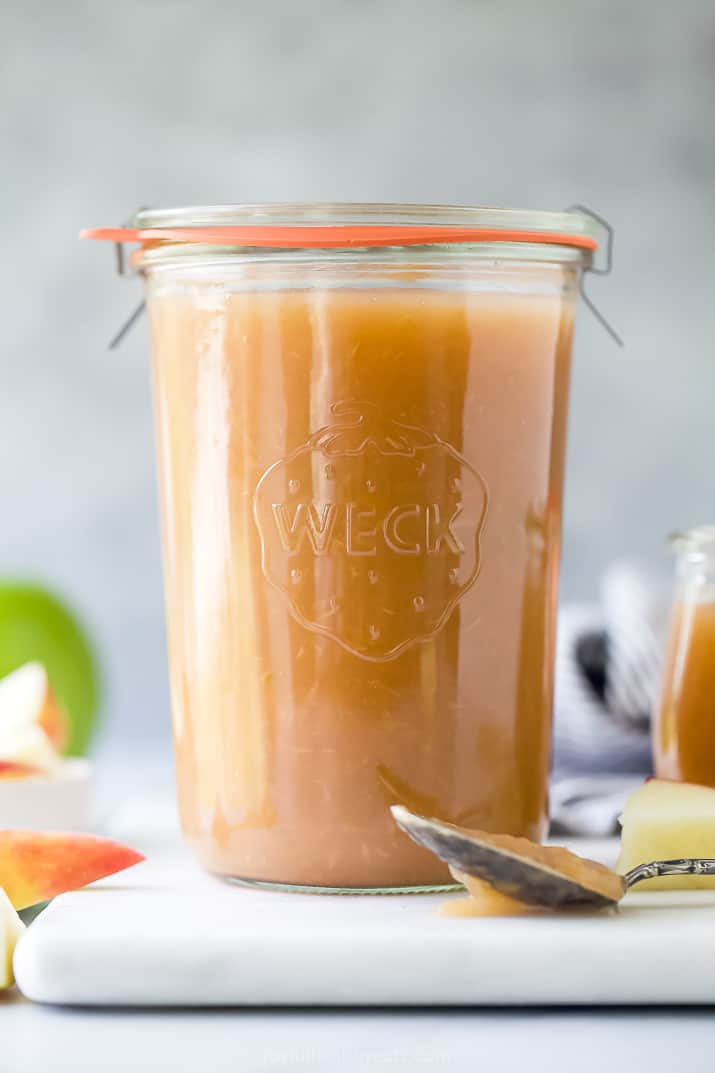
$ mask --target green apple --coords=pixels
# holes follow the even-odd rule
[[[70,755],[82,755],[86,752],[96,720],[99,698],[99,675],[96,657],[86,632],[74,613],[58,597],[37,584],[0,579],[0,677],[7,675],[29,661],[35,661],[44,665],[54,694],[68,716],[70,732],[63,752]]]

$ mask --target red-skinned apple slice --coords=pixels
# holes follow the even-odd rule
[[[60,753],[66,744],[69,731],[68,719],[64,710],[57,700],[50,686],[45,668],[40,662],[29,662],[0,680],[0,754],[3,754],[3,742],[6,738],[11,739],[32,727],[43,732],[55,752]]]
[[[46,775],[54,772],[59,765],[60,759],[44,731],[37,724],[29,724],[23,727],[17,727],[7,730],[2,727],[2,713],[0,710],[0,756],[4,761],[33,766],[41,769]]]
[[[38,766],[26,763],[0,759],[0,780],[5,779],[20,779],[39,776],[44,774],[44,771]]]
[[[21,909],[52,898],[66,891],[77,889],[106,876],[112,875],[144,860],[143,855],[115,841],[90,835],[70,833],[0,830],[0,882],[15,909]]]

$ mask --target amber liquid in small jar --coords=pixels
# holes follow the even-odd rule
[[[658,777],[707,785],[715,787],[715,527],[702,527],[677,536],[674,541],[678,556],[676,593],[671,619],[661,698],[655,722],[653,739],[655,771]]]

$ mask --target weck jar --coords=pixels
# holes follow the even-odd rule
[[[180,810],[184,834],[208,870],[243,882],[336,890],[410,890],[450,883],[448,868],[397,830],[388,807],[394,803],[456,823],[538,839],[546,830],[555,625],[570,357],[578,285],[597,245],[595,221],[585,214],[419,206],[351,205],[266,205],[141,211],[127,228],[88,232],[89,236],[136,244],[129,262],[144,278],[151,331],[171,688]]]

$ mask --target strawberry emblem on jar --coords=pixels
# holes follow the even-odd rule
[[[480,538],[487,514],[488,494],[484,478],[454,447],[426,429],[380,414],[372,404],[344,402],[330,408],[336,421],[319,429],[307,441],[269,467],[259,479],[254,496],[254,516],[261,543],[262,570],[267,580],[283,594],[294,617],[307,629],[330,638],[352,654],[368,661],[387,661],[439,632],[464,594],[476,583],[480,567]]]

